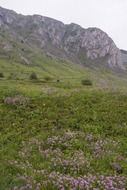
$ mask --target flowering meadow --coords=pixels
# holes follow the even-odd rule
[[[69,93],[67,88],[67,95],[43,94],[36,97],[29,96],[29,100],[27,104],[13,105],[7,104],[2,100],[3,96],[7,97],[9,91],[1,95],[0,112],[0,189],[3,190],[82,190],[127,190],[127,95],[119,92],[113,92],[97,91],[88,89],[84,90],[76,91]]]

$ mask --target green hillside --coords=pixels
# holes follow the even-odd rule
[[[18,63],[18,61],[14,58],[0,58],[0,71],[4,76],[3,80],[5,81],[9,80],[22,81],[29,81],[31,73],[35,72],[38,78],[38,82],[44,82],[47,77],[51,80],[49,81],[54,83],[59,80],[59,82],[67,84],[69,83],[75,85],[81,86],[81,80],[86,79],[93,81],[94,87],[105,88],[112,88],[116,89],[120,87],[120,89],[124,89],[125,91],[127,78],[126,76],[126,72],[117,72],[111,69],[99,64],[95,66],[93,64],[91,67],[85,66],[79,64],[75,64],[71,62],[65,60],[53,59],[43,56],[38,55],[33,58],[30,59],[30,64],[24,64]]]
[[[99,28],[93,27],[86,29],[74,23],[66,24],[48,17],[37,15],[23,15],[7,9],[0,7],[0,190],[127,190],[127,51],[118,49],[111,37]]]
[[[40,189],[38,190],[83,189],[117,189],[122,190],[127,188],[127,163],[126,156],[127,142],[126,138],[127,122],[127,106],[126,83],[126,76],[114,72],[105,68],[97,67],[89,68],[76,65],[72,63],[55,60],[44,57],[32,61],[31,65],[25,65],[17,63],[13,60],[3,59],[0,60],[0,73],[3,73],[4,77],[0,79],[0,189],[5,190]],[[83,85],[81,81],[85,79],[92,81],[92,85]],[[38,80],[31,80],[30,75],[34,72],[37,76]]]

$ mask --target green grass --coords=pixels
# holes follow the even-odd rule
[[[43,81],[47,77],[48,77],[52,78],[52,82],[56,82],[58,80],[63,83],[69,83],[74,86],[76,85],[81,86],[81,81],[84,80],[91,80],[95,87],[102,88],[120,89],[126,90],[126,84],[127,80],[126,73],[120,74],[114,72],[107,68],[102,66],[92,67],[84,67],[81,65],[77,64],[77,65],[67,61],[54,60],[43,56],[36,55],[35,58],[31,58],[30,65],[26,65],[18,63],[15,59],[11,59],[9,60],[4,58],[0,60],[0,72],[4,74],[5,78],[5,79],[24,80],[29,80],[31,73],[35,72],[39,80]]]
[[[83,70],[81,66],[76,66],[65,63],[62,65],[56,61],[56,69],[50,65],[51,63],[46,58],[43,65],[38,60],[38,66],[33,67],[8,63],[5,59],[0,61],[0,72],[4,72],[5,78],[0,80],[0,189],[5,190],[17,188],[18,190],[22,187],[33,190],[38,188],[47,190],[60,189],[58,180],[61,175],[66,177],[70,176],[74,178],[81,176],[116,176],[122,176],[127,177],[127,125],[127,111],[126,78],[114,75],[110,72],[93,70],[87,68]],[[8,105],[3,102],[6,97],[13,97],[17,95],[22,95],[29,98],[28,104],[22,105]],[[61,82],[44,82],[43,79],[46,76],[57,78],[61,78]],[[82,77],[92,80],[93,86],[82,86],[81,81]],[[38,76],[40,81],[33,81],[29,80],[29,74],[34,71]],[[20,78],[17,80],[9,80],[8,77],[11,72],[15,73]],[[98,186],[97,181],[92,186],[92,188],[96,187],[100,189],[106,189],[102,186]],[[70,189],[68,182],[64,182],[64,186],[69,186],[64,189]],[[107,86],[101,86],[100,77]],[[127,189],[126,182],[123,187]],[[55,172],[53,176],[50,175]],[[55,184],[53,183],[55,179]]]

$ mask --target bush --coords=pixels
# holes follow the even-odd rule
[[[8,79],[12,80],[16,80],[17,78],[16,74],[14,73],[10,73],[10,76],[9,74]]]
[[[47,76],[43,78],[45,79],[43,80],[47,81],[51,81],[53,79],[49,76]]]
[[[4,74],[2,73],[0,73],[0,78],[4,78]]]
[[[33,72],[32,74],[31,72],[30,79],[31,80],[37,80],[38,78],[35,72]]]
[[[82,85],[91,86],[92,86],[92,81],[88,79],[84,79],[81,81]]]
[[[60,80],[61,79],[57,79],[56,83],[57,81],[59,84]]]

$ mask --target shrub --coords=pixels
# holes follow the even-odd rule
[[[56,83],[57,81],[59,84],[60,80],[61,79],[57,79]]]
[[[0,78],[4,78],[4,74],[2,73],[0,73]]]
[[[30,79],[31,80],[37,80],[38,78],[35,72],[33,72],[32,74],[31,72]]]
[[[81,81],[82,85],[91,86],[92,86],[92,81],[88,79],[84,79]]]
[[[43,80],[47,81],[51,81],[53,79],[49,76],[47,76],[43,78],[45,79]]]
[[[15,80],[17,79],[17,77],[15,73],[10,73],[10,76],[9,74],[8,79]]]

